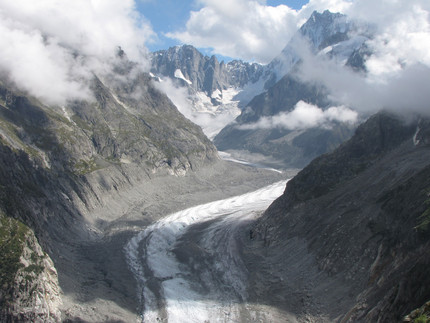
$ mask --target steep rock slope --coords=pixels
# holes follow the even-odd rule
[[[146,187],[155,176],[183,176],[204,166],[211,165],[219,159],[215,148],[198,127],[182,116],[170,100],[153,86],[150,75],[139,72],[136,66],[122,57],[112,73],[93,78],[90,85],[93,97],[85,101],[68,102],[65,106],[49,106],[26,94],[4,80],[0,84],[0,208],[6,219],[17,219],[33,230],[37,239],[29,233],[19,240],[21,245],[28,245],[32,252],[26,247],[16,250],[17,257],[22,259],[25,268],[18,264],[10,273],[9,292],[2,296],[2,305],[7,304],[1,316],[13,321],[30,319],[55,322],[60,320],[59,308],[61,303],[56,275],[57,268],[60,285],[68,301],[61,310],[64,318],[73,318],[75,314],[83,311],[83,297],[88,297],[86,287],[96,290],[94,282],[89,285],[88,280],[100,274],[108,305],[102,316],[98,316],[96,320],[133,320],[135,315],[134,304],[124,294],[135,295],[131,285],[123,286],[121,278],[127,281],[128,268],[121,268],[117,278],[112,278],[119,287],[110,288],[112,281],[107,278],[108,272],[97,267],[96,259],[85,259],[90,244],[92,254],[120,257],[122,247],[105,253],[102,241],[106,224],[122,216],[124,212],[121,200],[132,201],[142,199],[145,192],[122,196],[126,192],[132,191],[137,186]],[[47,253],[55,263],[55,268],[47,257],[43,252]],[[35,270],[34,276],[27,267]]]
[[[235,119],[240,113],[241,102],[236,96],[246,84],[256,82],[259,78],[263,68],[260,64],[243,62],[238,59],[227,63],[221,62],[214,56],[210,57],[205,56],[192,46],[188,45],[183,45],[152,53],[151,65],[151,75],[160,82],[159,86],[164,90],[185,116],[202,127],[206,135],[212,138],[226,125]]]
[[[236,118],[235,123],[224,128],[213,140],[219,150],[245,150],[250,152],[272,157],[280,167],[295,167],[300,168],[304,166],[315,157],[332,150],[342,142],[350,137],[354,129],[352,125],[337,123],[332,128],[316,127],[309,129],[287,129],[283,127],[263,127],[253,126],[262,118],[270,118],[284,112],[293,111],[297,103],[301,101],[321,107],[327,107],[331,105],[327,97],[328,93],[324,88],[313,84],[304,84],[293,76],[287,75],[265,92],[255,97],[241,115]]]
[[[156,75],[164,76],[176,79],[184,85],[188,85],[195,91],[205,92],[210,98],[215,91],[222,91],[230,87],[240,88],[249,82],[255,82],[260,76],[262,69],[261,65],[254,63],[249,63],[236,60],[227,63],[219,62],[215,56],[209,57],[202,54],[195,48],[190,45],[185,45],[168,48],[168,50],[164,50],[158,51],[152,54],[152,65],[151,72]]]
[[[55,322],[61,319],[60,307],[61,301],[57,272],[49,256],[43,252],[32,231],[26,226],[18,221],[0,214],[0,228],[1,246],[2,254],[0,258],[0,276],[2,288],[0,292],[0,318],[2,322],[11,322],[15,321],[26,322]]]
[[[243,252],[250,275],[249,291],[253,302],[261,301],[295,315],[300,321],[308,319],[324,322],[397,322],[430,299],[430,266],[430,240],[429,225],[430,153],[429,120],[421,120],[412,124],[406,124],[394,116],[381,113],[371,118],[357,129],[356,134],[332,153],[317,158],[288,183],[284,194],[272,204],[262,217],[250,227],[251,240],[245,241]]]
[[[357,26],[344,15],[325,11],[322,13],[314,12],[308,20],[298,31],[279,56],[266,66],[258,83],[266,90],[252,99],[242,111],[241,115],[236,118],[235,123],[228,125],[214,138],[214,142],[220,150],[244,150],[265,155],[269,155],[281,165],[289,167],[303,167],[318,155],[330,151],[352,135],[354,127],[346,123],[338,122],[330,127],[291,128],[283,126],[264,128],[255,123],[260,119],[276,117],[283,113],[293,112],[299,100],[314,105],[324,110],[338,104],[329,99],[330,92],[321,84],[312,84],[302,81],[299,76],[303,59],[307,55],[315,56],[323,55],[341,65],[346,65],[356,70],[362,69],[367,52],[365,50],[365,41],[369,39],[368,30]],[[254,91],[260,93],[258,89],[254,87]]]

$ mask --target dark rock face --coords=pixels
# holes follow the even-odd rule
[[[134,65],[124,59],[114,72],[99,78],[95,76],[91,84],[93,98],[86,101],[73,101],[63,107],[47,106],[4,82],[0,82],[0,211],[5,217],[18,219],[33,230],[43,249],[53,260],[62,280],[66,274],[73,278],[79,275],[67,274],[76,264],[76,245],[97,238],[94,229],[89,229],[88,221],[96,221],[85,218],[91,210],[101,205],[123,189],[142,184],[150,178],[159,175],[181,176],[219,160],[216,149],[199,128],[181,115],[169,99],[152,85],[151,76],[134,70]],[[11,309],[18,309],[39,302],[40,293],[28,294],[30,288],[24,288],[22,295],[15,293],[12,298],[21,304],[9,304]],[[13,310],[5,313],[12,320],[20,319]],[[41,308],[41,315],[49,315],[50,308]],[[47,298],[56,296],[55,304],[60,303],[59,295],[46,295]],[[59,293],[54,280],[52,290]],[[58,306],[51,310],[58,314]],[[59,321],[59,317],[51,317],[53,321]],[[32,245],[40,249],[36,241]],[[21,280],[15,286],[23,286]],[[84,266],[91,267],[89,260]],[[133,308],[133,303],[126,308]],[[28,317],[32,317],[29,309]]]
[[[178,79],[181,85],[189,85],[193,90],[205,92],[210,97],[215,90],[223,90],[229,87],[242,87],[249,82],[257,80],[262,70],[262,66],[254,63],[248,63],[237,60],[232,61],[226,64],[222,61],[221,64],[215,56],[210,57],[202,55],[197,49],[189,45],[170,47],[168,50],[164,50],[158,51],[152,54],[152,65],[151,72],[156,75],[160,75]],[[192,83],[188,84],[185,81],[178,78],[178,70],[181,72],[185,79]]]
[[[250,125],[263,117],[271,117],[283,112],[289,112],[293,110],[297,102],[302,101],[321,107],[329,106],[330,102],[327,98],[327,92],[323,87],[313,84],[306,84],[291,76],[287,75],[267,91],[255,97],[237,119],[237,123],[227,126],[214,138],[214,142],[218,149],[222,150],[237,149],[245,149],[251,152],[271,156],[280,161],[284,167],[302,167],[321,154],[332,150],[351,136],[354,128],[348,125],[338,124],[332,129],[315,128],[303,131],[291,130],[283,128],[242,130],[239,126]]]
[[[397,322],[430,299],[430,241],[428,201],[430,185],[430,147],[428,143],[428,120],[407,124],[393,116],[382,113],[371,118],[357,129],[356,134],[332,153],[317,158],[288,183],[284,194],[270,206],[261,219],[253,226],[252,231],[259,238],[253,244],[259,244],[266,255],[256,266],[255,279],[269,279],[265,263],[271,264],[272,280],[281,279],[278,298],[284,300],[301,288],[306,288],[306,302],[301,305],[302,310],[315,317],[323,317],[342,322]],[[261,297],[272,292],[261,287],[252,297]],[[294,300],[285,300],[286,310],[294,309]],[[295,279],[301,279],[302,283],[289,283]],[[415,139],[421,135],[421,142]]]
[[[343,144],[333,153],[319,157],[314,160],[297,176],[288,185],[288,195],[298,201],[304,201],[321,196],[332,189],[339,183],[355,176],[370,166],[379,158],[399,145],[403,142],[412,138],[416,129],[416,124],[410,125],[404,125],[402,120],[396,119],[382,113],[374,116],[356,130],[355,134],[350,140]]]

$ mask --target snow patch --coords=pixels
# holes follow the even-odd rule
[[[232,156],[232,154],[228,152],[218,151],[218,153],[222,160],[229,161],[237,163],[244,165],[252,166],[258,168],[260,168],[276,172],[282,174],[283,172],[274,168],[271,168],[260,165],[246,160],[240,158],[236,158]]]
[[[413,142],[416,147],[420,142],[421,141],[417,138],[420,131],[421,130],[419,126],[417,126],[417,129],[413,137]]]
[[[186,79],[181,70],[180,69],[176,69],[174,73],[174,77],[179,78],[177,79],[181,79],[188,83],[190,85],[192,85],[192,82],[190,80]]]
[[[69,114],[65,107],[66,106],[61,106],[62,111],[64,116],[67,120],[73,124],[77,125],[76,124],[72,119],[71,119]]]
[[[211,98],[215,99],[222,100],[222,92],[218,89],[217,89],[214,91],[213,92],[211,96]]]

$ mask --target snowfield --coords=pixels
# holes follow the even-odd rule
[[[250,193],[190,208],[170,215],[146,228],[130,240],[125,249],[129,265],[137,280],[143,322],[167,321],[172,322],[232,322],[239,321],[240,315],[246,308],[246,273],[237,249],[236,238],[244,221],[254,220],[285,190],[286,181],[281,181]],[[199,243],[189,243],[197,238]]]

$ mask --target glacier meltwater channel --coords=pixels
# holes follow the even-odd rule
[[[155,322],[159,321],[178,322],[218,322],[235,321],[239,314],[241,301],[246,300],[246,291],[243,265],[237,251],[234,236],[236,227],[245,221],[253,220],[262,213],[275,199],[281,195],[286,185],[286,181],[281,181],[255,191],[234,197],[197,206],[169,215],[149,226],[132,238],[125,247],[128,263],[135,276],[138,283],[139,297],[143,322]],[[201,274],[206,279],[197,279],[190,268],[178,261],[175,252],[179,240],[193,225],[207,224],[198,244],[198,249],[207,250],[214,256],[213,265],[208,268],[206,274],[204,268],[200,270]],[[214,279],[209,272],[215,269],[221,274],[221,279]],[[206,266],[204,262],[196,266]]]

